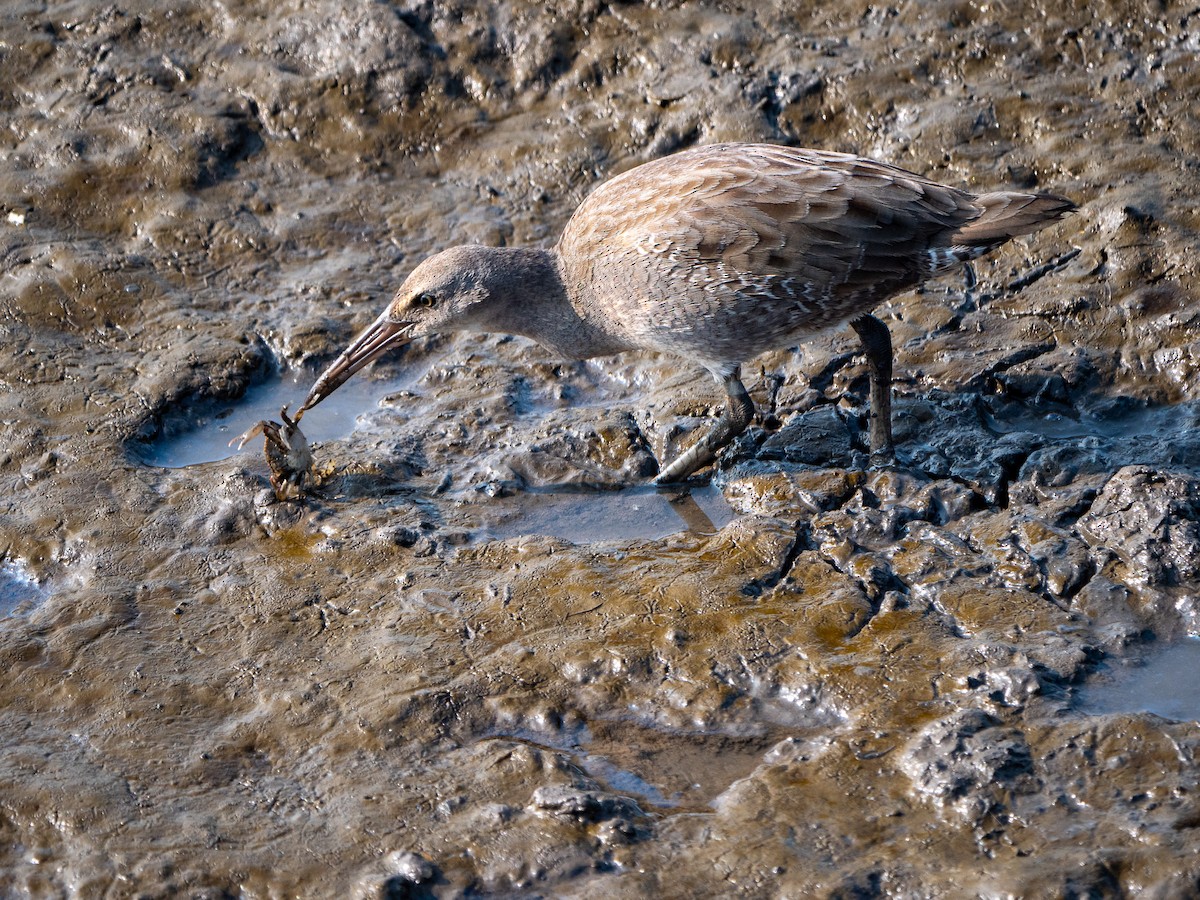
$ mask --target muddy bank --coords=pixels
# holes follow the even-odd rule
[[[74,4],[19,3],[0,14],[0,204],[0,485],[0,661],[0,888],[10,896],[522,895],[526,896],[1183,895],[1199,889],[1196,715],[1082,702],[1086,690],[1199,634],[1197,222],[1196,16],[1117,2],[1075,13],[954,3],[802,10],[710,4]],[[338,429],[315,443],[315,482],[304,502],[275,500],[263,461],[249,452],[169,468],[157,450],[199,426],[233,437],[262,417],[243,394],[314,377],[425,254],[455,242],[550,243],[586,191],[607,176],[685,145],[761,139],[869,154],[958,185],[1049,189],[1081,203],[1076,217],[977,264],[979,285],[944,278],[879,310],[896,343],[898,464],[872,470],[864,448],[865,369],[849,332],[764,358],[747,383],[760,406],[777,401],[690,502],[636,488],[721,402],[708,378],[673,359],[639,356],[567,364],[523,340],[483,335],[425,339],[375,368]]]

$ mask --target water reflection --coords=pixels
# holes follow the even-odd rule
[[[648,484],[636,484],[616,489],[574,485],[528,486],[484,504],[467,504],[475,519],[471,526],[480,538],[490,540],[542,534],[579,544],[661,538],[684,531],[700,534],[715,534],[734,517],[721,492],[711,485],[679,490],[659,490]],[[278,420],[280,408],[286,403],[293,412],[301,404],[314,378],[307,373],[292,373],[249,389],[243,397],[221,403],[175,429],[167,426],[159,437],[133,449],[139,461],[149,465],[177,468],[226,459],[240,452],[261,459],[262,440],[255,439],[240,451],[228,443],[260,420]],[[303,417],[302,429],[309,442],[339,440],[351,435],[360,417],[376,411],[384,398],[397,392],[412,380],[358,378],[352,379]]]
[[[481,509],[478,535],[486,539],[502,539],[535,534],[561,538],[578,544],[660,538],[684,531],[711,535],[732,520],[733,513],[719,490],[711,485],[692,488],[686,491],[663,491],[648,485],[612,490],[527,489]]]
[[[0,617],[6,617],[20,611],[22,607],[35,605],[45,598],[44,591],[33,576],[18,562],[11,561],[0,564]]]
[[[485,740],[511,740],[542,750],[568,754],[574,764],[603,790],[633,798],[643,810],[665,812],[708,811],[724,791],[760,766],[771,747],[790,735],[772,730],[757,735],[741,736],[718,733],[661,731],[620,721],[592,723],[594,728],[585,725],[566,734],[521,729],[515,732],[493,734]]]
[[[1085,714],[1133,713],[1148,712],[1170,719],[1185,721],[1200,720],[1200,692],[1197,688],[1197,674],[1200,670],[1200,639],[1190,639],[1153,648],[1145,658],[1132,665],[1105,666],[1084,685],[1079,694],[1078,709]]]
[[[1086,437],[1095,437],[1120,442],[1142,438],[1160,439],[1169,434],[1192,430],[1200,421],[1200,406],[1193,403],[1158,406],[1142,406],[1131,401],[1127,403],[1113,402],[1111,411],[1104,413],[1075,410],[1064,412],[1040,409],[1016,402],[994,402],[992,411],[986,417],[987,424],[998,433],[1028,431],[1058,440]]]
[[[189,423],[187,429],[166,434],[137,448],[138,459],[149,465],[177,468],[228,458],[240,452],[261,454],[261,440],[255,440],[241,452],[228,443],[260,420],[278,420],[280,408],[287,403],[293,413],[298,409],[314,379],[311,374],[296,372],[249,389],[243,397],[227,401]],[[303,432],[310,442],[343,439],[353,431],[358,416],[376,408],[381,399],[400,388],[395,380],[359,377],[348,382],[329,398],[303,416]]]

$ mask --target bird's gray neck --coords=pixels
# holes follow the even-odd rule
[[[485,281],[491,296],[487,306],[487,315],[477,323],[480,330],[508,333],[526,336],[568,359],[581,359],[616,353],[631,347],[605,331],[602,323],[593,322],[583,316],[573,303],[563,277],[557,254],[553,251],[533,248],[489,248],[487,252]]]

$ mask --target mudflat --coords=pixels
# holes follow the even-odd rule
[[[1103,693],[1123,676],[1187,656],[1200,627],[1200,402],[1198,13],[1117,2],[1080,8],[949,2],[897,6],[685,3],[84,3],[9,3],[0,14],[0,555],[0,894],[7,896],[1121,896],[1186,896],[1200,887],[1200,729],[1185,678]],[[759,359],[742,373],[761,416],[727,452],[709,486],[682,497],[643,486],[724,401],[704,371],[649,353],[568,363],[526,340],[488,334],[421,338],[304,417],[315,460],[303,499],[277,500],[258,449],[212,451],[303,392],[425,256],[456,243],[550,246],[579,202],[604,179],[680,148],[723,141],[765,141],[866,155],[969,190],[1051,191],[1080,204],[1074,216],[976,262],[977,285],[945,276],[876,310],[895,341],[896,465],[872,467],[866,441],[866,367],[849,328]]]

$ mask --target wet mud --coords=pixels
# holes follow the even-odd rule
[[[0,486],[0,894],[17,897],[540,896],[1190,896],[1200,890],[1200,738],[1189,649],[1200,630],[1200,314],[1196,249],[1200,232],[1200,14],[1178,5],[693,3],[80,3],[12,2],[0,14]],[[606,177],[678,148],[722,140],[765,140],[862,153],[968,188],[1052,190],[1080,203],[1076,216],[976,263],[978,284],[947,276],[881,307],[896,349],[896,465],[873,469],[866,451],[866,369],[849,330],[755,361],[746,382],[764,414],[689,498],[647,490],[646,479],[718,409],[719,389],[681,360],[643,355],[565,363],[525,340],[481,334],[423,339],[355,378],[328,423],[304,418],[315,461],[302,498],[278,500],[260,454],[219,449],[307,386],[426,254],[454,243],[549,244],[585,193]],[[1159,678],[1130,688],[1125,672]]]

